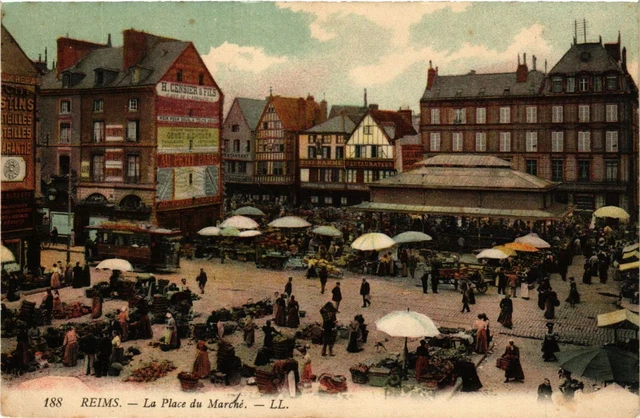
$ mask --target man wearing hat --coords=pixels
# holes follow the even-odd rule
[[[370,285],[367,281],[366,278],[362,278],[362,283],[360,289],[360,295],[362,295],[363,299],[363,308],[368,306],[371,305],[370,294]]]
[[[548,331],[544,338],[541,350],[543,353],[543,358],[545,362],[556,361],[557,359],[555,353],[560,351],[558,343],[559,337],[557,333],[553,331],[554,324],[549,321],[546,325]]]

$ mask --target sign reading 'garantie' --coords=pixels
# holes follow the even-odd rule
[[[217,102],[219,99],[219,92],[215,87],[169,82],[160,82],[156,87],[157,95],[174,99],[183,100],[213,102]]]

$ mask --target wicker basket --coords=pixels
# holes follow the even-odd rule
[[[352,382],[358,384],[367,384],[368,380],[368,375],[359,371],[351,370],[350,373],[351,371]]]
[[[197,389],[199,385],[199,379],[191,374],[182,372],[178,376],[179,382],[180,380],[181,387],[183,391],[193,391]]]

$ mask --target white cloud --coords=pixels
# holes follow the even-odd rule
[[[276,65],[287,62],[287,57],[270,56],[266,54],[263,48],[247,46],[242,46],[225,42],[217,48],[211,47],[208,54],[202,56],[205,63],[214,76],[221,70],[232,71],[244,71],[257,74],[262,72]]]
[[[315,20],[310,24],[310,28],[312,37],[324,42],[336,38],[338,29],[333,22],[336,17],[351,14],[364,17],[379,26],[392,32],[393,42],[397,45],[403,45],[408,41],[411,27],[421,21],[424,16],[449,7],[453,12],[463,12],[471,3],[455,2],[415,2],[395,3],[391,13],[388,3],[382,2],[375,3],[367,2],[336,2],[332,3],[322,2],[291,2],[289,3],[277,3],[277,7],[290,9],[295,12],[303,12],[315,15]]]

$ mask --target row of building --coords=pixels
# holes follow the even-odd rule
[[[430,63],[419,115],[413,116],[410,110],[387,111],[367,103],[366,90],[362,106],[334,105],[329,109],[326,101],[270,95],[264,99],[235,98],[223,120],[224,96],[192,43],[125,29],[122,47],[99,44],[64,37],[57,40],[57,62],[30,61],[3,26],[2,31],[2,242],[17,254],[21,264],[38,265],[37,239],[55,225],[63,235],[73,232],[79,243],[85,238],[85,227],[107,220],[135,220],[165,228],[181,230],[186,237],[222,218],[224,198],[243,195],[254,201],[285,202],[296,205],[352,206],[371,200],[371,186],[410,169],[417,161],[442,154],[470,154],[499,157],[517,170],[560,184],[553,188],[554,201],[589,211],[605,205],[617,205],[635,214],[638,207],[638,89],[627,69],[626,52],[619,39],[614,43],[573,41],[569,50],[550,70],[538,71],[536,56],[528,66],[526,54],[509,73],[442,75]]]

